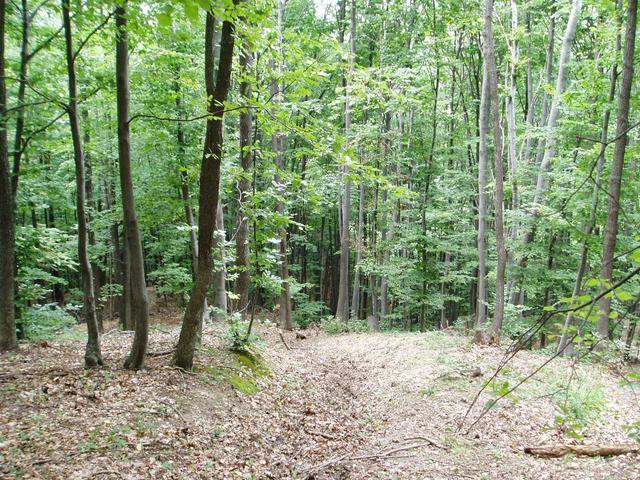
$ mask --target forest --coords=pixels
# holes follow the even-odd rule
[[[0,475],[4,478],[295,478],[488,478],[640,479],[640,191],[640,99],[634,70],[638,0],[0,0]]]

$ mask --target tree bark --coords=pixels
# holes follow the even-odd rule
[[[583,230],[584,236],[581,252],[581,256],[571,298],[576,298],[580,294],[582,286],[582,282],[588,266],[589,239],[592,234],[595,227],[599,202],[599,194],[603,171],[609,128],[611,112],[611,106],[615,98],[617,80],[618,76],[617,63],[618,54],[621,48],[621,36],[619,32],[616,39],[616,59],[612,67],[610,77],[610,86],[600,139],[601,140],[596,167],[596,177],[593,188],[591,207],[588,221]],[[569,349],[566,344],[570,336],[568,330],[573,323],[574,312],[569,312],[566,316],[558,346],[557,353],[561,355],[569,353]],[[622,3],[621,0],[617,0],[618,7]]]
[[[192,257],[192,272],[195,278],[197,268],[198,250],[195,220],[190,198],[189,177],[185,161],[185,155],[187,144],[183,127],[182,122],[177,122],[177,137],[179,152],[179,166],[181,181],[180,190],[181,198],[183,202],[185,213],[185,219],[189,228],[189,235]],[[176,77],[174,85],[176,96],[176,108],[179,118],[183,119],[184,115],[179,72],[179,65],[176,69]],[[209,310],[206,296],[203,305],[201,324],[209,320]]]
[[[207,119],[207,125],[200,177],[198,236],[199,257],[196,276],[190,299],[185,312],[182,326],[173,361],[176,366],[188,370],[192,368],[199,323],[202,313],[203,303],[212,279],[213,258],[212,253],[213,236],[216,223],[216,214],[219,196],[220,168],[222,154],[224,113],[222,110],[229,91],[235,36],[235,25],[230,19],[223,22],[220,46],[220,56],[215,84],[213,76],[215,19],[212,13],[208,12],[206,17],[205,38],[205,77],[208,108],[212,115]]]
[[[68,0],[61,0],[63,21],[65,37],[65,49],[67,65],[69,99],[67,109],[74,151],[76,186],[76,202],[78,225],[78,253],[84,300],[83,310],[87,327],[88,337],[85,352],[85,367],[95,367],[103,364],[100,346],[99,331],[96,313],[95,298],[93,283],[93,273],[88,252],[88,241],[87,218],[85,207],[86,188],[84,166],[84,156],[77,105],[77,80],[73,46],[72,27],[68,5]]]
[[[28,0],[22,0],[21,9],[21,23],[22,35],[20,53],[20,63],[18,81],[17,104],[20,107],[17,112],[14,136],[13,153],[13,164],[12,189],[14,198],[16,198],[17,194],[23,149],[23,138],[25,123],[25,114],[26,108],[24,108],[25,102],[27,82],[27,71],[30,58],[29,54],[30,30],[30,23],[28,7]]]
[[[489,37],[491,30],[493,7],[493,0],[486,0],[484,14],[484,54],[482,86],[479,116],[479,143],[478,166],[478,220],[477,235],[478,257],[476,324],[477,329],[483,328],[487,320],[487,294],[486,281],[487,269],[486,265],[487,259],[486,232],[487,200],[486,190],[487,182],[488,146],[488,136],[491,108],[491,97],[492,93],[489,62],[487,61]]]
[[[222,203],[219,198],[216,213],[216,228],[213,239],[214,263],[213,286],[214,290],[213,305],[216,311],[213,317],[213,321],[223,321],[226,317],[228,309],[227,303],[226,280],[225,247],[226,237],[224,227],[224,216]]]
[[[493,149],[495,182],[494,199],[494,209],[497,258],[496,277],[496,289],[494,314],[491,329],[493,338],[497,336],[502,327],[504,315],[505,272],[507,256],[505,243],[504,222],[504,166],[502,152],[502,131],[500,121],[498,84],[496,66],[495,46],[492,26],[493,0],[487,0],[485,16],[485,51],[484,60],[487,66],[486,70],[489,84],[488,92],[489,96],[488,107],[493,125]],[[513,101],[513,96],[509,102],[513,123],[513,133],[509,125],[510,137],[510,155],[514,155],[511,160],[515,163],[515,119]],[[514,14],[517,29],[517,9]],[[512,0],[512,8],[515,8],[515,1]],[[511,92],[515,92],[515,84]],[[515,82],[515,77],[511,80]]]
[[[129,64],[127,20],[128,1],[126,0],[116,10],[116,25],[117,29],[116,48],[116,79],[117,101],[118,139],[118,157],[122,198],[124,231],[127,250],[126,266],[129,270],[129,298],[131,309],[131,317],[135,327],[134,337],[129,355],[125,361],[124,368],[137,369],[143,368],[148,340],[148,306],[142,245],[139,229],[135,204],[131,165],[131,149],[129,120],[130,116]]]
[[[238,276],[235,285],[235,293],[237,297],[235,311],[239,311],[244,319],[248,314],[249,298],[249,290],[251,281],[250,272],[249,241],[249,220],[247,214],[247,206],[252,188],[250,173],[253,161],[252,144],[252,136],[253,114],[251,109],[241,110],[239,118],[240,142],[240,164],[242,171],[237,182],[238,205],[237,210],[235,243],[236,241],[236,266]],[[240,94],[244,103],[249,104],[252,98],[252,86],[250,78],[253,67],[253,56],[249,44],[245,42],[239,57],[240,73]]]
[[[361,274],[359,265],[362,261],[364,245],[363,246],[364,226],[364,212],[365,188],[363,182],[359,186],[359,197],[358,220],[356,243],[356,264],[354,268],[354,280],[352,297],[351,314],[352,318],[357,319],[359,314],[361,289],[360,280]]]
[[[5,75],[5,15],[6,5],[5,0],[0,0],[0,351],[14,349],[18,347],[16,331],[14,303],[15,285],[15,207],[8,156],[8,147],[6,113],[6,105],[7,101]]]
[[[289,279],[287,226],[283,225],[279,232],[280,236],[279,269],[281,284],[279,299],[279,324],[282,329],[293,330]],[[275,155],[276,172],[274,182],[278,191],[278,198],[276,206],[276,210],[284,223],[285,217],[285,207],[284,198],[286,194],[285,189],[285,182],[281,176],[286,170],[284,154],[285,142],[285,133],[279,127],[272,137],[272,149]],[[278,0],[277,17],[277,23],[279,38],[279,53],[278,66],[273,64],[274,76],[271,81],[271,94],[275,106],[283,101],[283,89],[279,79],[284,71],[284,53],[283,49],[284,39],[284,11],[285,5],[284,0]]]
[[[611,282],[613,275],[613,266],[618,228],[619,207],[621,187],[627,141],[627,132],[629,125],[628,119],[634,70],[633,64],[635,48],[637,13],[637,0],[629,0],[627,10],[627,21],[623,59],[622,79],[619,100],[616,131],[616,138],[612,168],[610,178],[607,222],[605,227],[601,279],[606,282]],[[600,314],[597,326],[598,335],[605,339],[609,338],[609,316],[611,312],[611,297],[603,296],[600,302]],[[603,284],[602,289],[608,288]]]
[[[548,118],[546,122],[546,134],[544,143],[543,156],[539,167],[533,199],[533,209],[530,220],[531,224],[527,226],[524,236],[524,251],[519,262],[519,268],[525,268],[528,256],[526,252],[528,245],[535,240],[535,224],[540,214],[540,206],[547,188],[547,176],[551,168],[552,161],[555,156],[557,140],[557,126],[560,110],[560,101],[565,90],[572,47],[582,6],[582,0],[573,0],[571,12],[568,20],[563,39],[554,93]],[[553,45],[550,39],[547,61],[547,69],[551,65]],[[520,285],[520,302],[522,302],[524,293],[523,285]],[[514,296],[512,303],[519,303]]]
[[[349,90],[349,83],[353,75],[356,36],[356,26],[355,21],[356,11],[355,0],[351,0],[350,17],[350,51],[347,69],[347,74],[343,79],[343,85],[345,89],[345,133],[346,143],[345,162],[342,166],[344,187],[341,200],[340,254],[338,302],[336,312],[336,317],[346,322],[349,318],[349,258],[350,254],[349,233],[351,202],[351,181],[349,177],[349,151],[351,136],[351,110]],[[343,24],[346,16],[345,7],[346,1],[344,0],[341,9]],[[341,43],[344,43],[344,35],[342,35]]]
[[[640,452],[640,446],[636,443],[631,444],[609,445],[554,445],[531,447],[525,447],[524,451],[525,453],[545,458],[559,458],[569,454],[594,457],[603,456],[610,456],[621,455]]]

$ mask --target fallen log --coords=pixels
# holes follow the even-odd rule
[[[593,457],[622,455],[632,453],[640,453],[640,442],[633,444],[605,445],[552,445],[532,447],[525,447],[523,452],[543,458],[558,458],[568,454]]]

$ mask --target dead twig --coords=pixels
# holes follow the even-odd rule
[[[152,357],[160,357],[169,355],[173,354],[175,350],[171,349],[172,350],[157,352],[151,352],[147,353],[147,356]]]
[[[279,335],[281,340],[285,346],[287,350],[291,350],[291,348],[287,343],[282,332],[280,331],[278,331]]]
[[[398,456],[393,454],[401,452],[429,446],[438,446],[434,444],[436,443],[426,438],[426,442],[402,446],[379,452],[361,455],[351,455],[347,454],[314,466],[304,469],[303,472],[308,472],[306,478],[312,478],[312,474],[331,466],[337,465],[346,461],[367,460],[392,459],[397,458],[405,458],[408,456]]]
[[[86,478],[89,479],[96,477],[100,475],[114,475],[120,478],[123,478],[121,473],[113,470],[100,470],[89,474],[90,475]]]
[[[188,423],[184,416],[182,414],[175,405],[172,404],[166,401],[160,400],[160,403],[168,406],[176,413],[183,422],[183,423],[187,424]]]

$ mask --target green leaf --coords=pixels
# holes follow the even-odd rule
[[[199,8],[197,4],[192,2],[191,0],[187,0],[185,3],[185,14],[188,19],[193,23],[197,23],[199,15]]]
[[[162,27],[167,28],[171,26],[172,18],[168,13],[159,13],[158,15],[157,13],[157,18],[159,26]]]
[[[633,294],[632,296],[629,292],[623,291],[617,291],[616,293],[616,297],[621,301],[629,301],[633,299]]]

